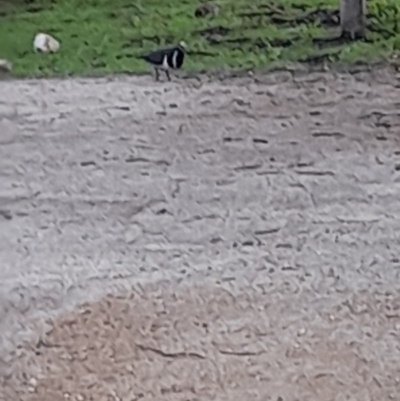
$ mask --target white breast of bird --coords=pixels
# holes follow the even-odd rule
[[[168,70],[169,68],[168,62],[168,58],[166,54],[163,59],[162,67],[164,70]]]
[[[177,63],[178,51],[174,51],[172,59],[172,64],[173,68],[176,68],[177,67]]]

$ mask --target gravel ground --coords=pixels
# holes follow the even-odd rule
[[[285,72],[256,77],[220,81],[176,80],[171,83],[154,83],[150,77],[0,82],[0,292],[0,399],[29,401],[88,400],[169,400],[374,401],[396,399],[400,391],[400,294],[399,290],[400,248],[400,77],[386,69],[369,73],[348,74],[330,73],[293,74]]]

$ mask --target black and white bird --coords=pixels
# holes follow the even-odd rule
[[[171,81],[169,71],[171,69],[178,69],[182,67],[184,60],[186,52],[187,47],[185,42],[181,41],[177,46],[161,49],[154,51],[142,57],[154,68],[156,81],[160,80],[159,79],[159,71],[162,70],[164,71],[167,77],[168,81]]]

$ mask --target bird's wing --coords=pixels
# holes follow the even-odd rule
[[[171,48],[166,48],[168,49],[163,49],[157,50],[148,54],[144,56],[144,59],[149,62],[157,64],[162,64],[164,57],[170,53],[173,49]]]

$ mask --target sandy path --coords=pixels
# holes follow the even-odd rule
[[[345,394],[357,394],[356,400],[390,399],[390,394],[399,394],[400,363],[398,278],[400,266],[400,113],[399,80],[387,70],[373,74],[312,74],[294,77],[289,72],[222,83],[191,81],[154,84],[150,77],[89,80],[0,82],[0,346],[6,399],[57,400],[81,385],[78,399],[107,400],[111,393],[124,400],[145,399],[213,399],[314,400],[353,400]],[[136,382],[125,383],[125,395],[115,395],[118,380],[98,392],[77,381],[84,374],[71,361],[45,375],[44,366],[78,344],[70,341],[89,327],[56,322],[49,341],[57,341],[58,347],[48,347],[39,355],[14,346],[42,328],[42,319],[86,301],[94,301],[109,292],[136,291],[140,282],[146,290],[140,290],[134,311],[142,317],[111,314],[147,327],[153,318],[162,326],[166,318],[158,315],[153,302],[162,295],[169,306],[168,323],[188,313],[182,324],[195,316],[212,329],[203,344],[204,333],[193,333],[189,342],[206,354],[194,362],[189,358],[173,369],[210,373],[202,382],[210,384],[207,391],[194,383],[180,391],[169,382],[164,391],[157,373],[166,369],[163,357],[135,344],[134,359],[150,366],[146,383],[138,377]],[[256,334],[258,321],[268,322],[264,335],[245,337],[256,349],[232,362],[215,342],[224,315],[231,316],[225,328],[225,341],[242,349],[246,340],[233,335],[239,324]],[[244,310],[229,296],[208,316],[203,306],[217,301],[223,288],[252,300]],[[133,305],[132,301],[114,300],[88,306],[103,323],[102,313],[115,304]],[[113,366],[113,375],[120,376],[119,364],[112,359],[99,363],[96,351],[92,366]],[[314,334],[301,347],[295,342],[304,325]],[[35,374],[43,380],[29,394],[29,376]],[[190,301],[192,284],[201,285],[196,291],[203,301]],[[164,290],[147,289],[146,283],[157,283]],[[211,361],[225,388],[211,373]],[[176,306],[170,292],[184,300]],[[283,352],[291,344],[298,354]],[[149,338],[148,331],[145,340],[158,342],[162,336]],[[177,343],[190,344],[181,335]],[[308,372],[300,381],[299,376],[307,366]],[[133,337],[144,335],[137,327]],[[341,379],[343,393],[336,390]],[[189,327],[174,328],[186,333]],[[267,371],[268,381],[260,378]]]

